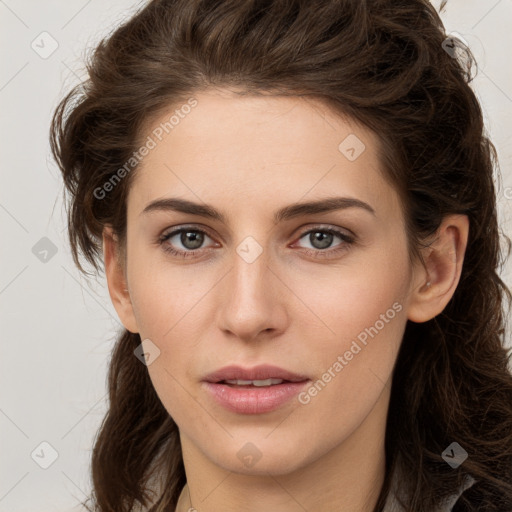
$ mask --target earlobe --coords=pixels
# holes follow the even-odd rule
[[[460,280],[469,231],[469,218],[465,215],[456,214],[445,217],[439,228],[433,241],[424,252],[425,266],[419,267],[415,269],[408,310],[408,319],[419,323],[428,321],[442,312],[454,294]]]
[[[118,315],[125,328],[132,333],[139,333],[128,288],[125,273],[121,259],[117,238],[114,233],[111,226],[105,226],[103,232],[103,251],[105,270],[110,297]]]

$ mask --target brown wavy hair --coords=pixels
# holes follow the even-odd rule
[[[408,492],[404,505],[408,512],[430,512],[470,475],[477,482],[460,497],[453,511],[512,511],[512,378],[505,334],[505,297],[511,305],[512,294],[498,274],[504,261],[499,235],[505,238],[510,256],[510,239],[499,231],[493,173],[498,167],[495,148],[486,135],[481,108],[470,85],[475,73],[475,61],[469,49],[455,41],[454,54],[446,51],[444,27],[438,13],[427,0],[152,0],[97,45],[87,57],[88,79],[70,91],[55,110],[50,132],[51,149],[64,178],[69,236],[74,262],[86,276],[102,271],[102,229],[110,224],[124,246],[126,229],[126,198],[136,167],[100,200],[93,192],[104,185],[140,146],[144,126],[171,105],[179,105],[198,92],[213,87],[237,88],[245,94],[288,95],[319,100],[336,112],[350,116],[375,132],[381,141],[383,171],[399,192],[404,211],[411,262],[421,257],[420,248],[431,242],[444,216],[455,213],[468,215],[470,223],[469,237],[459,285],[443,312],[424,324],[408,321],[394,371],[386,432],[386,476],[375,511],[382,511],[393,471],[401,469],[400,487]],[[122,512],[141,507],[151,511],[173,510],[186,480],[177,426],[160,402],[145,367],[132,353],[141,343],[140,335],[123,330],[113,348],[108,375],[109,408],[94,443],[92,461],[93,511]],[[470,457],[455,470],[445,463],[440,454],[453,440],[466,448]],[[150,485],[156,474],[163,478],[159,492]]]

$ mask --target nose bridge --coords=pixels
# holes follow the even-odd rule
[[[231,282],[232,292],[239,300],[246,301],[251,298],[260,299],[265,286],[269,287],[267,282],[268,274],[268,248],[264,248],[253,236],[249,235],[244,238],[235,248],[235,252],[233,256],[233,268]]]
[[[247,236],[233,249],[231,270],[224,285],[222,305],[219,312],[220,316],[219,326],[225,330],[229,330],[238,337],[242,338],[251,339],[257,336],[259,332],[276,327],[276,315],[279,310],[275,301],[276,296],[271,292],[275,283],[271,283],[273,274],[268,267],[269,261],[268,255],[269,250],[265,248],[253,236]]]

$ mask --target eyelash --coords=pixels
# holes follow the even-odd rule
[[[323,228],[317,227],[304,232],[299,236],[299,240],[306,235],[317,232],[332,234],[342,239],[344,243],[339,244],[338,249],[302,249],[306,255],[319,259],[329,257],[348,250],[355,242],[355,238],[345,233],[333,228]],[[174,236],[183,232],[189,232],[200,233],[212,238],[206,231],[192,227],[182,227],[161,236],[158,241],[164,251],[174,256],[182,258],[192,258],[203,249],[183,251],[174,249],[169,245],[165,245],[166,241]]]

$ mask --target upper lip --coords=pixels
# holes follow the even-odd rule
[[[309,380],[307,376],[300,374],[294,373],[276,366],[263,364],[250,368],[245,368],[234,365],[224,367],[206,376],[204,380],[208,382],[215,383],[226,380],[265,380],[271,378],[284,380],[294,382],[299,382]]]

